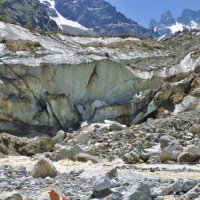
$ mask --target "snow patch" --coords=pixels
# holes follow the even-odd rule
[[[175,22],[177,23],[173,25],[169,27],[168,27],[171,31],[173,34],[178,31],[183,31],[183,29],[184,29],[182,24],[177,22]]]
[[[199,29],[200,27],[195,21],[191,21],[191,27],[189,28],[194,29]]]
[[[50,18],[54,20],[61,29],[63,29],[62,26],[65,25],[77,28],[84,30],[90,30],[88,29],[77,22],[70,20],[69,20],[65,18],[56,10],[55,5],[55,1],[53,0],[40,0],[41,3],[50,5],[49,7],[54,10],[55,10],[55,11],[57,15],[57,17],[51,17],[50,15]]]

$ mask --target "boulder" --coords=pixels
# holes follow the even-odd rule
[[[120,193],[121,192],[115,191],[113,193],[106,197],[106,199],[111,200],[122,200],[122,194]]]
[[[183,152],[183,148],[179,143],[174,142],[170,143],[167,147],[165,147],[161,150],[160,157],[161,162],[172,161],[177,161],[178,156]]]
[[[39,177],[44,178],[49,177],[53,178],[53,177],[57,176],[57,174],[58,172],[53,164],[48,158],[42,157],[34,166],[32,170],[31,171],[31,176],[34,178],[41,178]]]
[[[200,65],[196,65],[194,69],[194,72],[198,74],[200,74]]]
[[[145,161],[149,160],[151,157],[157,158],[158,157],[159,157],[161,149],[159,144],[157,144],[155,145],[150,148],[141,150],[140,154],[140,158]]]
[[[199,134],[200,132],[200,125],[199,124],[195,124],[191,126],[188,130],[188,132],[189,132],[193,134]]]
[[[188,145],[190,146],[187,146],[183,152],[179,155],[177,161],[180,163],[189,163],[197,161],[200,159],[200,148],[197,147],[193,145]]]
[[[119,131],[124,129],[128,127],[125,125],[123,125],[115,121],[104,120],[105,123],[108,124],[109,124],[109,129],[112,131]]]
[[[184,97],[183,101],[180,103],[176,105],[175,104],[175,108],[172,114],[175,115],[179,114],[178,113],[190,110],[192,110],[196,109],[197,106],[198,108],[199,102],[199,98],[197,97],[195,97],[188,95],[185,97]]]
[[[177,139],[175,139],[175,138],[169,135],[163,135],[165,136],[161,136],[159,139],[161,149],[162,149],[167,146],[172,142]]]
[[[107,196],[113,192],[110,190],[111,184],[110,179],[106,176],[99,176],[101,177],[97,177],[94,183],[92,189],[93,187],[93,192],[92,197],[95,198],[103,198]]]
[[[192,96],[200,98],[200,87],[193,90],[195,91],[192,92]]]
[[[184,180],[183,183],[183,187],[182,191],[185,192],[187,192],[194,188],[197,184],[197,181],[192,179],[188,179],[190,180]]]
[[[174,138],[168,135],[164,135],[166,136],[163,136],[159,139],[161,148],[160,157],[161,162],[172,161],[177,161],[178,156],[183,152],[183,148],[181,144]]]
[[[140,159],[139,155],[135,152],[128,152],[130,153],[126,153],[123,157],[124,162],[128,164],[132,164],[137,163],[141,160]]]
[[[99,176],[101,177],[97,177],[94,183],[92,189],[93,187],[93,191],[97,191],[98,192],[108,189],[110,189],[111,185],[110,179],[106,176]]]
[[[76,160],[82,162],[86,162],[90,161],[94,163],[99,163],[100,161],[100,159],[98,157],[94,156],[84,153],[80,153],[73,158]]]
[[[42,153],[52,151],[54,148],[54,143],[52,142],[50,137],[39,137],[33,138],[19,137],[11,135],[6,133],[2,133],[0,136],[0,152],[7,155],[22,155],[31,156],[38,153]]]
[[[36,138],[28,140],[27,144],[20,148],[20,154],[28,156],[31,156],[39,153],[50,152],[54,150],[54,142],[52,141],[50,137],[36,137]]]
[[[7,192],[3,193],[3,195],[2,197],[0,193],[0,199],[3,200],[23,200],[23,198],[20,193],[16,192]]]
[[[63,131],[63,130],[59,130],[61,131],[58,131],[54,137],[53,136],[52,140],[54,143],[59,143],[63,141],[66,137],[66,132]]]
[[[62,146],[62,147],[58,149],[54,152],[53,153],[51,157],[51,159],[56,161],[64,159],[70,159],[74,160],[76,155],[78,155],[80,153],[85,153],[83,149],[78,145],[75,145],[71,147]]]
[[[152,200],[150,189],[148,185],[143,183],[136,183],[132,186],[131,186],[123,197],[123,200]]]
[[[200,183],[198,183],[195,187],[188,191],[187,193],[183,195],[183,199],[180,200],[189,199],[193,199],[191,200],[195,199],[196,200],[198,197],[199,199],[200,189]]]
[[[190,94],[195,97],[198,97],[199,99],[200,95],[200,77],[195,77],[192,82],[190,88],[191,86],[190,90]]]
[[[26,145],[28,141],[29,140],[25,138],[21,138],[5,133],[1,133],[0,138],[0,151],[2,154],[9,155],[18,155],[20,154],[19,149],[25,145]]]

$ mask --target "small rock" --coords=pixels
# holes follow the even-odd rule
[[[52,178],[56,176],[57,175],[57,171],[55,167],[51,161],[47,158],[44,157],[42,158],[36,163],[31,172],[31,176],[35,178],[40,178],[38,177],[44,178],[48,177],[48,176]]]

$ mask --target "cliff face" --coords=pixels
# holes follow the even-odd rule
[[[0,20],[7,21],[13,23],[19,24],[33,29],[38,29],[46,31],[57,31],[60,29],[59,28],[54,20],[50,19],[50,18],[45,10],[41,5],[39,1],[40,0],[2,0],[4,1],[0,1]]]
[[[55,35],[46,34],[42,35],[37,32],[32,32],[18,26],[8,24],[1,22],[0,25],[0,102],[0,131],[5,131],[17,134],[54,134],[57,130],[61,129],[65,130],[71,127],[78,126],[82,121],[97,122],[107,119],[116,120],[128,124],[140,122],[163,106],[168,102],[169,105],[164,107],[172,112],[176,109],[171,99],[175,94],[179,94],[183,96],[189,96],[189,88],[192,82],[199,75],[193,71],[199,65],[199,53],[198,48],[200,47],[198,34],[188,34],[174,37],[165,41],[159,42],[148,40],[133,38],[112,38],[70,37],[59,34]],[[181,46],[182,50],[177,51]],[[197,107],[198,101],[195,101]],[[177,42],[176,46],[173,41]],[[184,46],[188,46],[187,50]]]

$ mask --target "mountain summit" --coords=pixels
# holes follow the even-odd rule
[[[63,19],[61,24],[63,29],[63,25],[69,25],[68,22],[72,22],[76,23],[76,24],[77,28],[93,30],[98,33],[103,34],[110,34],[114,35],[123,34],[129,34],[140,35],[153,36],[153,33],[149,30],[141,26],[133,20],[129,19],[124,15],[116,10],[111,4],[103,0],[40,0],[46,10],[52,19],[58,20],[58,15]]]
[[[181,15],[181,16],[176,19],[173,17],[170,11],[168,11],[162,15],[159,22],[153,19],[150,22],[150,26],[148,27],[161,35],[165,35],[163,34],[169,35],[173,34],[178,31],[182,31],[185,29],[190,29],[188,30],[195,29],[200,29],[200,9],[199,11],[195,11],[187,9],[184,9]]]

